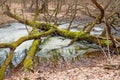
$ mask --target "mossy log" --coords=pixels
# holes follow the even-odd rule
[[[13,51],[12,48],[8,56],[8,57],[0,68],[0,80],[3,80],[6,69],[11,61],[14,53],[14,49]]]
[[[37,50],[38,46],[40,42],[40,39],[37,39],[33,41],[32,46],[31,46],[29,51],[28,52],[26,57],[24,61],[23,67],[25,71],[29,71],[33,70],[34,63],[33,62],[34,56]]]
[[[42,30],[46,30],[46,31],[52,28],[55,29],[53,33],[67,38],[72,38],[73,39],[77,36],[78,39],[76,40],[85,40],[92,43],[101,44],[103,46],[108,46],[106,45],[112,46],[113,46],[113,45],[110,39],[108,40],[104,37],[99,37],[98,35],[98,37],[91,35],[88,33],[81,30],[82,31],[77,32],[73,32],[58,28],[58,26],[54,25],[49,24],[51,23],[43,23],[34,21],[26,20],[23,19],[19,16],[10,12],[9,10],[7,13],[6,11],[6,15],[8,15],[8,16],[13,18],[17,20],[22,23],[26,22],[26,24],[32,26],[30,27],[37,26],[35,27]],[[120,40],[118,39],[120,39],[118,36],[117,39],[119,42]]]
[[[41,37],[46,36],[54,32],[54,29],[51,29],[47,31],[46,32],[35,34],[22,37],[16,41],[11,43],[0,43],[0,48],[13,48],[14,49],[25,41],[35,39],[37,39]]]

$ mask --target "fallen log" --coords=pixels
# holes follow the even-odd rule
[[[23,64],[23,67],[25,71],[32,71],[33,69],[34,63],[33,62],[34,56],[37,50],[37,48],[40,43],[40,39],[35,39],[37,40],[34,40],[31,46],[29,51],[28,52]]]
[[[51,23],[43,23],[34,21],[26,20],[22,19],[22,18],[15,14],[12,14],[9,10],[9,13],[8,11],[6,15],[8,15],[8,16],[13,18],[17,20],[21,23],[27,22],[26,23],[26,24],[32,26],[30,27],[35,26],[36,26],[36,28],[47,31],[48,30],[52,28],[53,29],[55,29],[55,31],[53,32],[56,36],[56,34],[64,37],[73,39],[74,38],[77,36],[78,36],[78,39],[76,40],[86,40],[92,43],[100,44],[104,46],[108,46],[106,45],[112,46],[113,45],[110,39],[108,41],[105,37],[101,38],[103,37],[98,37],[91,35],[90,34],[83,31],[82,30],[78,32],[73,32],[58,28],[58,26],[54,25],[49,24]],[[99,42],[98,40],[99,38]]]
[[[5,73],[6,69],[10,63],[12,59],[14,52],[14,51],[15,50],[11,49],[9,54],[8,57],[0,68],[0,80],[3,80]]]

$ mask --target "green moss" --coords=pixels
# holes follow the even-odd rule
[[[24,80],[31,80],[29,78],[25,77]]]
[[[109,40],[101,40],[101,44],[102,44],[106,46],[112,46],[112,42]]]
[[[24,60],[24,67],[23,67],[25,71],[29,71],[33,69],[33,60],[32,59],[28,57],[28,58]]]
[[[79,36],[78,37],[82,38],[86,38],[90,37],[90,34],[88,34],[81,30],[78,34]]]

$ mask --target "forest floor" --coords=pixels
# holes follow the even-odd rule
[[[112,66],[110,65],[106,65],[109,63],[106,60],[105,56],[101,55],[103,56],[101,56],[94,58],[85,58],[81,60],[76,60],[75,62],[71,63],[62,63],[55,67],[54,64],[49,65],[45,65],[39,64],[39,67],[36,63],[35,66],[34,71],[32,72],[27,72],[23,71],[23,69],[22,68],[18,69],[11,70],[11,72],[7,74],[4,80],[120,80],[120,55],[113,55],[111,56]],[[5,23],[11,22],[15,22],[16,20],[13,19],[0,13],[0,24]],[[32,17],[27,14],[30,17],[27,17],[28,19]]]
[[[71,63],[62,63],[58,65],[55,68],[54,64],[46,65],[41,64],[39,65],[35,65],[34,70],[33,72],[26,72],[21,69],[23,68],[17,69],[15,69],[10,72],[11,73],[6,76],[5,80],[120,80],[120,55],[113,55],[111,58],[112,64],[110,65],[108,65],[108,61],[107,63],[106,58],[102,55],[103,56],[99,56],[95,58],[84,58]]]

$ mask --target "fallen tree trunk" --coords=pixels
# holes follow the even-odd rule
[[[11,43],[0,43],[0,48],[14,48],[14,49],[25,41],[35,39],[37,39],[44,36],[51,35],[49,34],[53,33],[53,29],[51,29],[47,31],[42,33],[30,35],[22,37],[16,41]]]
[[[2,48],[7,47],[14,48],[21,44],[23,42],[27,40],[35,39],[41,37],[43,35],[45,36],[47,34],[54,33],[56,36],[56,34],[67,38],[72,38],[72,39],[77,37],[77,40],[86,40],[92,43],[100,44],[104,46],[108,46],[107,45],[111,46],[113,45],[110,39],[108,40],[104,37],[98,37],[91,35],[90,34],[83,31],[82,30],[78,32],[73,32],[58,28],[58,26],[54,25],[49,24],[51,23],[42,23],[33,21],[27,20],[22,19],[22,18],[15,14],[12,14],[9,10],[6,15],[8,15],[8,16],[13,18],[17,20],[22,23],[26,22],[26,24],[31,26],[32,27],[34,26],[39,29],[47,31],[47,32],[30,35],[22,37],[18,40],[10,44],[11,43],[5,43],[7,44],[1,43],[0,42],[0,47]],[[119,39],[118,41],[120,41]]]
[[[8,57],[0,68],[0,80],[3,80],[6,69],[10,63],[12,59],[14,52],[14,51],[15,50],[11,49],[9,54]]]
[[[84,40],[88,41],[92,43],[100,44],[104,46],[107,46],[108,45],[112,47],[113,45],[113,44],[110,39],[108,40],[107,38],[98,36],[97,37],[92,35],[90,35],[90,29],[88,34],[88,32],[85,32],[81,30],[80,32],[73,32],[58,28],[58,26],[54,25],[49,24],[51,23],[43,23],[34,21],[26,20],[23,19],[17,15],[12,13],[13,12],[10,12],[9,8],[6,13],[5,11],[6,15],[9,15],[7,16],[11,17],[17,20],[21,23],[27,22],[26,23],[26,24],[32,26],[30,27],[36,26],[36,28],[43,30],[48,30],[52,28],[56,30],[52,33],[54,33],[67,38],[73,38],[71,39],[76,38],[77,35],[77,40]],[[120,39],[118,36],[117,38],[115,37],[117,41],[120,41]],[[91,27],[92,26],[93,28],[93,25],[89,26]]]
[[[48,32],[53,33],[56,35],[56,34],[67,38],[72,38],[72,39],[76,38],[77,35],[77,40],[84,40],[88,41],[92,43],[100,44],[104,46],[110,45],[108,46],[113,46],[113,45],[110,39],[108,40],[104,37],[98,37],[91,35],[90,34],[83,31],[82,30],[78,32],[73,32],[58,28],[58,26],[54,25],[49,24],[51,23],[42,23],[34,21],[26,20],[22,19],[22,18],[15,14],[12,14],[9,10],[6,12],[6,16],[7,14],[8,16],[13,18],[17,20],[21,23],[27,22],[26,23],[26,24],[31,26],[32,27],[34,26],[39,29],[47,31],[47,30],[51,30],[47,32],[44,33],[50,33]],[[21,38],[15,42],[14,42],[10,45],[9,43],[7,44],[0,44],[0,47],[6,47],[10,46],[9,47],[13,47],[13,48],[19,45],[23,42],[27,40],[39,38],[37,37],[41,37],[41,35],[46,35],[41,33],[39,33],[35,35],[31,35],[24,37]],[[120,40],[118,39],[120,39],[118,36],[117,39],[119,42]]]
[[[30,21],[31,20],[26,20],[22,18],[16,14],[13,14],[10,10],[8,6],[6,6],[7,11],[3,13],[7,14],[6,15],[15,19],[21,23],[27,23],[25,24],[32,26],[30,27],[34,27],[34,26],[39,29],[47,31],[51,29],[51,28],[54,29],[53,33],[56,34],[57,34],[64,37],[68,38],[72,38],[72,39],[77,37],[77,40],[84,40],[88,41],[92,43],[101,44],[102,46],[106,46],[108,45],[112,47],[113,45],[113,44],[110,38],[108,39],[104,37],[96,36],[98,37],[91,35],[90,34],[91,29],[92,27],[93,28],[97,20],[98,19],[99,19],[99,15],[100,17],[100,21],[104,16],[104,10],[95,0],[91,0],[99,9],[101,13],[102,14],[98,15],[98,18],[97,17],[95,21],[95,23],[93,20],[93,24],[89,27],[90,29],[88,29],[88,32],[85,32],[81,30],[82,31],[77,32],[73,32],[58,28],[58,26],[54,25],[49,24],[51,23],[44,23],[38,22],[34,20]],[[34,35],[27,37],[21,38],[17,41],[13,43],[12,42],[12,46],[9,44],[4,44],[6,45],[2,44],[7,47],[7,46],[14,47],[18,46],[18,45],[27,40],[34,39],[38,38],[39,32],[38,35]],[[116,36],[118,37],[113,37],[118,41],[120,41],[120,37]],[[19,43],[17,46],[16,43]],[[1,48],[1,44],[0,46]]]
[[[90,34],[85,32],[81,30],[80,32],[73,32],[58,28],[58,26],[54,25],[49,24],[51,23],[44,23],[36,22],[27,20],[23,21],[25,20],[23,19],[17,15],[15,14],[10,13],[12,12],[7,12],[7,15],[17,20],[22,23],[26,22],[26,24],[31,26],[31,27],[35,25],[36,27],[37,28],[43,30],[48,30],[52,28],[53,29],[54,29],[56,30],[52,33],[68,38],[76,38],[74,37],[78,36],[77,40],[86,40],[92,43],[100,44],[104,46],[110,45],[110,46],[114,45],[111,43],[111,40],[107,40],[107,39],[103,37],[102,39],[102,37],[98,37],[91,35]],[[99,38],[99,42],[98,40]]]
[[[30,49],[27,54],[26,58],[25,58],[23,66],[24,70],[29,71],[33,70],[33,67],[34,63],[33,62],[34,56],[37,50],[37,48],[40,43],[40,39],[35,39],[37,40],[34,40],[30,48]]]

